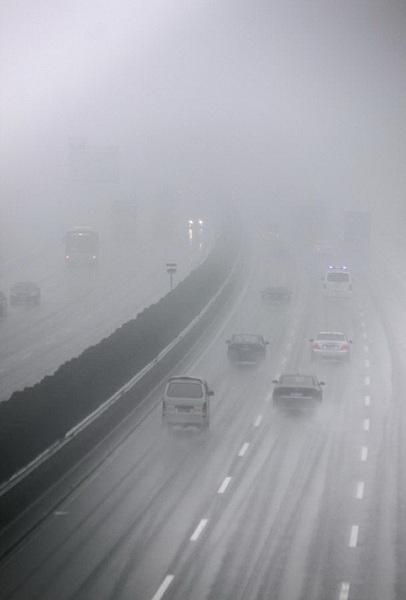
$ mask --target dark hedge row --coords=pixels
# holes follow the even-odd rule
[[[206,261],[156,304],[150,306],[98,344],[89,348],[78,357],[66,362],[51,376],[46,376],[41,382],[20,392],[15,392],[9,400],[0,404],[0,482],[7,479],[56,441],[63,438],[69,430],[99,406],[160,353],[196,317],[218,290],[227,277],[234,262],[237,250],[238,237],[234,232],[219,239]]]

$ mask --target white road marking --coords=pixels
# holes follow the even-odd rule
[[[362,332],[364,333],[362,334],[364,339],[367,340],[368,338],[367,333],[366,332]]]
[[[365,314],[362,310],[360,313],[360,317],[362,318],[366,315]]]
[[[348,600],[349,596],[350,587],[350,583],[346,582],[343,582],[341,585],[339,600]]]
[[[54,512],[54,515],[59,516],[64,516],[69,514],[69,512],[67,511],[59,510]]]
[[[365,482],[361,481],[357,483],[356,495],[356,499],[362,499],[364,494],[364,483]]]
[[[366,447],[362,447],[361,452],[361,461],[365,461],[364,462],[367,460],[368,452],[368,448]]]
[[[365,404],[366,406],[370,406],[370,397],[371,396],[367,395],[365,397]]]
[[[357,546],[357,543],[359,531],[359,526],[357,525],[353,525],[351,529],[351,531],[349,543],[349,547],[354,548]]]
[[[365,378],[365,385],[370,385],[371,381],[370,377],[368,376],[366,377]]]
[[[152,600],[160,600],[163,596],[166,591],[174,578],[174,575],[167,575],[153,597]]]
[[[365,353],[368,353],[369,351],[369,347],[368,345],[364,345],[364,349]]]
[[[208,519],[202,519],[196,529],[192,535],[190,539],[190,541],[196,541],[199,537],[202,532],[206,526],[208,521]]]
[[[365,359],[364,362],[364,366],[367,368],[371,367],[370,366],[370,361],[367,359]]]
[[[26,360],[24,359],[28,358],[33,355],[33,352],[29,352],[25,354],[20,357],[20,360]]]
[[[365,431],[369,431],[370,427],[370,420],[368,419],[364,419],[363,428]]]
[[[263,417],[262,415],[259,415],[254,423],[254,427],[257,427],[261,424]]]
[[[283,365],[286,364],[287,360],[286,356],[284,356],[281,361],[282,366]]]
[[[288,342],[287,345],[287,350],[290,350],[292,346],[292,342]]]
[[[244,443],[240,450],[238,454],[239,457],[243,457],[245,454],[249,446],[249,443],[247,442],[245,443]]]
[[[364,327],[365,329],[366,325],[365,321],[361,321],[361,322],[360,324],[363,329]]]
[[[227,476],[224,480],[218,491],[218,494],[223,494],[226,490],[231,480],[231,477]]]

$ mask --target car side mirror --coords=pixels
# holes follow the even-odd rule
[[[209,391],[209,396],[214,396],[214,391]]]
[[[268,341],[263,342],[267,345],[268,345],[271,343]]]
[[[319,385],[324,386],[325,384],[325,382],[324,381],[320,381],[319,384]]]
[[[231,340],[226,340],[226,344],[230,344],[231,342]]]
[[[312,338],[308,341],[313,342],[314,342],[314,339]]]
[[[276,384],[279,383],[278,380],[272,380],[272,383]]]
[[[349,343],[352,344],[354,342],[351,340],[349,340]]]

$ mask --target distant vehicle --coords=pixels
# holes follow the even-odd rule
[[[339,267],[330,266],[323,279],[323,293],[325,297],[340,298],[350,298],[352,295],[352,279],[350,273],[345,266]]]
[[[324,381],[319,381],[315,375],[301,374],[282,374],[278,380],[272,380],[275,385],[272,398],[274,406],[281,409],[292,410],[309,410],[314,409],[317,405],[321,403],[323,396],[322,386],[324,385]]]
[[[10,301],[11,305],[23,304],[32,305],[39,305],[41,296],[40,289],[37,283],[29,281],[22,281],[16,283],[11,287],[10,292]]]
[[[188,222],[188,229],[191,230],[202,230],[204,225],[204,221],[201,219],[189,219]]]
[[[7,316],[7,312],[8,304],[7,299],[5,295],[1,290],[0,293],[0,318],[4,318]]]
[[[284,305],[290,303],[291,297],[292,292],[286,287],[282,286],[271,286],[261,291],[261,297],[264,303],[275,306]]]
[[[322,256],[330,256],[333,252],[333,246],[327,241],[321,240],[314,242],[314,249],[317,255]]]
[[[83,226],[80,226],[69,229],[65,235],[65,256],[66,262],[75,264],[86,263],[96,263],[99,256],[99,236],[97,230],[91,227]]]
[[[231,362],[240,364],[244,363],[253,364],[257,363],[265,358],[266,354],[266,346],[270,343],[264,340],[263,335],[239,333],[240,334],[233,334],[230,340],[225,341],[228,345],[228,357]]]
[[[177,376],[170,378],[166,386],[162,407],[162,420],[164,425],[169,426],[196,427],[205,430],[209,429],[210,417],[210,396],[214,396],[214,392],[210,391],[206,381],[198,377]]]
[[[311,360],[315,360],[319,358],[324,358],[344,360],[349,360],[350,358],[352,341],[348,339],[345,333],[341,332],[319,332],[316,338],[310,340],[311,344]]]

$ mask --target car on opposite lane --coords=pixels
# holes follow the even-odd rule
[[[323,400],[323,390],[324,382],[318,380],[317,376],[312,374],[290,373],[283,373],[278,380],[273,380],[274,388],[272,398],[274,407],[284,410],[306,410],[306,411],[314,409]]]
[[[230,362],[237,364],[256,364],[265,358],[266,354],[266,347],[269,343],[262,335],[247,333],[232,334],[231,339],[225,341],[228,345],[228,352],[227,352]]]
[[[38,305],[40,302],[41,294],[39,286],[37,283],[30,281],[21,281],[16,283],[11,287],[10,292],[10,303],[13,305],[21,304],[32,305]]]
[[[351,348],[352,340],[349,340],[345,333],[341,332],[329,332],[326,331],[318,333],[315,339],[310,339],[311,345],[311,360],[315,360],[319,358],[324,359],[350,360]]]

